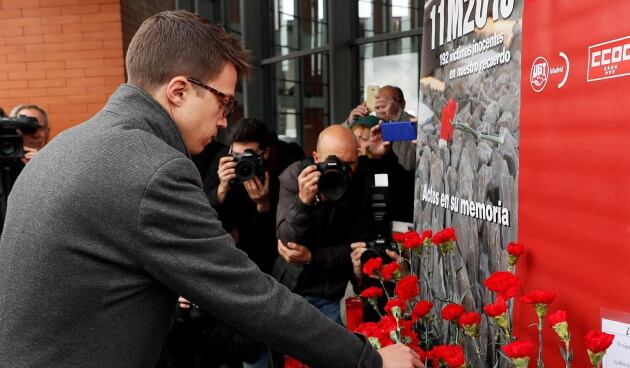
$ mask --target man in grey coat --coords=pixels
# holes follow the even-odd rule
[[[188,155],[198,153],[209,143],[234,108],[234,90],[238,75],[247,72],[246,54],[237,41],[217,27],[188,12],[164,12],[145,20],[129,46],[126,62],[129,84],[122,85],[98,114],[90,120],[59,135],[28,164],[17,181],[9,200],[7,217],[0,244],[0,368],[154,367],[179,294],[236,328],[315,367],[420,367],[419,357],[401,345],[374,351],[368,342],[326,319],[314,308],[264,274],[234,244],[221,225],[203,193],[201,179]]]

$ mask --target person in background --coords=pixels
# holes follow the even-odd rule
[[[50,131],[48,116],[47,112],[41,106],[34,104],[22,104],[22,105],[15,106],[11,112],[11,116],[16,117],[20,115],[23,115],[36,118],[40,127],[33,132],[22,132],[23,142],[24,146],[33,150],[40,150],[48,143]]]
[[[367,125],[359,123],[354,123],[350,128],[354,135],[357,141],[358,145],[358,150],[359,156],[363,156],[367,155],[367,150],[369,145],[370,133],[370,129]]]
[[[385,123],[396,121],[416,121],[415,117],[405,111],[406,103],[403,92],[399,87],[387,85],[380,88],[376,100],[374,115]],[[416,166],[416,142],[408,141],[391,142],[392,150],[398,158],[398,162],[402,165],[405,170],[415,172]],[[358,118],[367,116],[371,113],[363,101],[351,111],[345,123],[348,127]]]
[[[343,125],[331,125],[319,134],[316,151],[312,153],[314,162],[320,164],[329,160],[333,155],[336,159],[335,167],[344,167],[348,177],[347,186],[339,198],[328,198],[318,190],[322,172],[314,165],[301,162],[292,164],[280,175],[280,196],[277,213],[278,257],[274,265],[273,274],[281,283],[302,296],[331,319],[340,322],[340,301],[344,294],[348,281],[354,282],[361,276],[360,265],[353,264],[352,252],[359,256],[367,241],[376,237],[370,197],[370,187],[374,185],[374,173],[388,174],[391,194],[391,213],[395,219],[407,221],[412,220],[413,204],[413,177],[398,164],[395,156],[384,142],[371,136],[370,143],[371,158],[358,155],[358,145],[353,133]],[[376,133],[379,128],[375,127],[370,133]]]

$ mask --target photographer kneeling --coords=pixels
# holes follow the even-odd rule
[[[354,267],[351,258],[352,246],[362,248],[363,244],[355,243],[372,241],[380,235],[386,235],[389,230],[375,225],[372,206],[371,189],[374,185],[374,173],[387,174],[389,185],[388,211],[395,220],[411,221],[413,210],[413,176],[402,168],[386,143],[381,140],[379,127],[374,127],[371,132],[369,152],[370,158],[364,156],[358,157],[357,141],[350,130],[340,125],[333,125],[323,130],[318,137],[317,150],[313,154],[314,164],[296,163],[288,167],[280,177],[280,195],[277,212],[278,257],[274,264],[273,275],[283,284],[302,296],[332,319],[341,322],[339,304],[344,294],[348,281],[356,282],[360,275],[360,267]]]

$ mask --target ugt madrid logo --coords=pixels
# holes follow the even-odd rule
[[[587,74],[587,82],[620,77],[630,75],[630,36],[624,37],[594,45],[589,47],[589,59]]]
[[[545,87],[547,83],[549,76],[549,64],[544,57],[537,57],[533,62],[530,74],[530,83],[532,87],[535,92],[541,92]]]

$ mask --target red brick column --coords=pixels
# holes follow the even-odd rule
[[[86,120],[101,108],[118,85],[124,82],[124,66],[120,0],[0,0],[0,104],[8,114],[15,105],[25,103],[41,104],[48,112],[53,136],[63,130]]]

